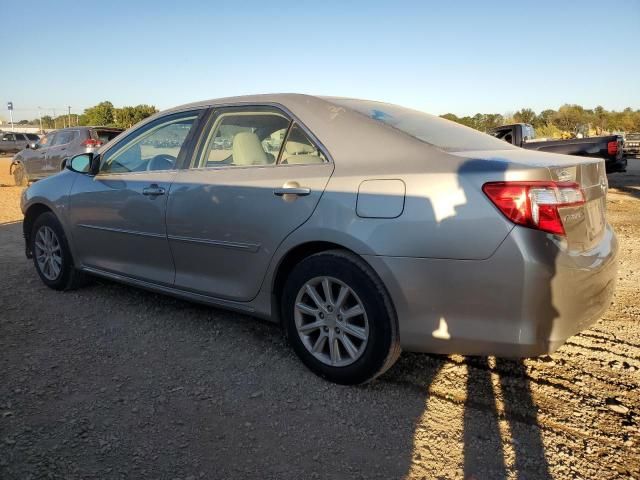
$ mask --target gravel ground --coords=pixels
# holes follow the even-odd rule
[[[572,338],[554,355],[521,361],[405,354],[389,372],[367,387],[341,387],[323,381],[307,371],[291,352],[276,325],[103,281],[74,292],[58,293],[44,287],[23,252],[18,204],[20,188],[0,187],[0,479],[57,478],[81,479],[100,478],[253,478],[257,479],[344,478],[465,478],[470,479],[531,478],[640,478],[640,296],[640,161],[634,161],[635,172],[610,176],[609,216],[621,240],[619,283],[613,305],[593,328]],[[0,161],[0,184],[9,184],[7,159]]]

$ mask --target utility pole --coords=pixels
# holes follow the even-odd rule
[[[54,129],[58,128],[57,127],[56,117],[55,113],[55,109],[52,109],[54,125]]]
[[[68,106],[68,126],[71,127],[71,106]]]
[[[41,108],[42,107],[38,106],[38,111],[40,127],[40,133],[43,134],[44,132],[42,122]]]

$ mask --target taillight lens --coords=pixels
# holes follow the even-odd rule
[[[616,155],[618,151],[618,142],[616,141],[611,141],[607,143],[607,150],[609,155]]]
[[[510,220],[516,224],[559,235],[566,235],[559,213],[559,208],[583,205],[585,202],[583,193],[578,184],[570,182],[491,182],[483,185],[483,191],[500,211]]]
[[[87,147],[94,148],[102,146],[102,142],[99,140],[92,139],[88,139],[82,142],[83,147],[84,146]]]

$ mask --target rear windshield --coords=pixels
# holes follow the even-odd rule
[[[98,138],[103,144],[107,143],[117,136],[121,133],[123,133],[121,131],[107,130],[95,130],[96,134]]]
[[[363,100],[330,98],[331,102],[353,110],[375,120],[397,129],[420,140],[446,151],[502,150],[517,148],[489,135],[445,119],[422,112],[386,103]]]

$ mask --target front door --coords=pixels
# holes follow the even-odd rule
[[[48,152],[55,140],[57,133],[55,132],[51,132],[40,139],[36,144],[36,148],[32,149],[26,150],[21,154],[24,159],[24,166],[31,178],[38,178],[47,175],[46,164],[46,160]]]
[[[135,130],[102,154],[100,172],[94,177],[83,175],[78,177],[73,186],[70,203],[70,214],[75,245],[83,266],[162,284],[171,285],[174,279],[174,267],[166,234],[165,219],[167,195],[176,172],[176,165],[188,151],[189,136],[199,112],[190,111],[162,117]]]
[[[307,220],[312,213],[333,171],[333,166],[307,133],[277,109],[264,107],[226,108],[217,112],[204,134],[199,151],[195,156],[191,168],[179,171],[171,188],[167,210],[167,232],[176,268],[175,286],[216,297],[240,301],[250,301],[258,292],[273,254],[285,237]]]

